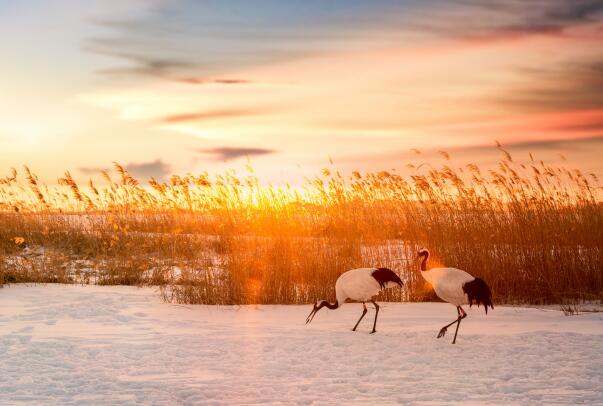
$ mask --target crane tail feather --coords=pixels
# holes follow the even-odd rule
[[[484,304],[486,315],[488,312],[488,307],[494,308],[492,301],[492,297],[490,288],[483,279],[479,278],[475,278],[473,281],[465,283],[463,286],[463,291],[467,296],[470,307],[475,303],[479,306]]]

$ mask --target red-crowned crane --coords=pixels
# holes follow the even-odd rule
[[[317,301],[306,320],[306,324],[310,323],[318,311],[324,307],[331,309],[336,309],[340,307],[345,303],[346,299],[354,300],[363,303],[363,312],[358,321],[352,330],[354,332],[367,312],[366,303],[370,301],[374,306],[376,310],[372,333],[376,333],[376,325],[379,308],[377,304],[372,298],[384,289],[396,286],[402,286],[403,283],[396,273],[387,268],[358,268],[346,272],[339,276],[335,284],[336,296],[336,301],[332,304],[325,300]]]
[[[420,266],[421,274],[425,280],[433,286],[434,290],[438,297],[447,302],[456,306],[458,316],[456,320],[445,326],[440,330],[437,338],[441,338],[445,335],[447,328],[456,323],[456,330],[452,344],[455,344],[461,320],[468,316],[461,306],[467,304],[471,307],[474,302],[478,305],[483,304],[487,315],[488,307],[493,308],[490,289],[483,279],[474,277],[465,271],[454,268],[434,268],[427,270],[427,262],[430,255],[428,249],[422,248],[418,253],[418,257],[423,258]]]

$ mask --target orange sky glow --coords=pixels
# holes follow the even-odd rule
[[[138,176],[164,178],[167,174],[238,169],[250,160],[260,177],[269,181],[294,183],[328,165],[330,159],[342,170],[375,170],[401,168],[417,157],[409,151],[414,147],[426,151],[419,159],[437,159],[436,150],[447,150],[460,162],[493,165],[499,156],[494,143],[499,141],[521,160],[530,152],[553,163],[565,159],[564,164],[602,175],[603,128],[603,5],[592,1],[504,2],[374,1],[292,3],[267,1],[252,7],[251,2],[237,2],[139,1],[117,6],[115,2],[79,2],[63,0],[52,6],[44,2],[26,1],[0,6],[0,55],[3,65],[0,83],[0,172],[26,164],[50,183],[69,168],[77,179],[86,180],[118,160]]]

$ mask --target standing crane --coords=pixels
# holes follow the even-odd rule
[[[454,338],[451,344],[455,344],[461,320],[465,318],[467,314],[461,306],[467,304],[471,307],[473,303],[484,305],[486,314],[489,306],[493,309],[490,289],[484,280],[477,278],[462,270],[454,268],[437,268],[427,269],[427,262],[430,254],[427,249],[423,248],[418,252],[418,258],[423,258],[420,266],[421,274],[425,280],[433,286],[434,290],[438,297],[447,302],[456,306],[458,318],[442,328],[439,332],[437,338],[441,338],[445,335],[447,328],[456,323],[456,328]]]

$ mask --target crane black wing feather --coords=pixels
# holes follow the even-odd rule
[[[397,274],[388,268],[377,268],[372,272],[372,276],[379,284],[381,289],[387,288],[387,282],[392,282],[397,284],[402,287],[403,283]]]
[[[487,315],[488,307],[491,307],[493,310],[493,305],[491,297],[491,292],[489,287],[483,279],[479,278],[475,278],[473,281],[467,282],[462,286],[463,290],[467,295],[470,307],[471,307],[474,302],[478,305],[483,304]]]

